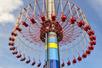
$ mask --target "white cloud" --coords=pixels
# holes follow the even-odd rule
[[[13,22],[15,19],[15,18],[12,14],[8,13],[3,13],[5,14],[0,15],[0,22],[5,22],[9,21]]]
[[[12,12],[20,7],[23,3],[21,0],[0,0],[0,24],[11,22],[13,22],[15,19],[14,15],[10,12]]]

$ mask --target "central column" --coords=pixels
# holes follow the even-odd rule
[[[47,18],[51,20],[51,14],[55,14],[55,9],[54,0],[46,0],[47,10]]]
[[[49,32],[48,35],[48,67],[46,68],[60,68],[59,54],[58,45],[57,38],[57,34],[54,32]]]
[[[47,68],[60,68],[59,54],[58,42],[57,38],[57,34],[54,32],[48,32],[48,36],[47,40],[48,38],[47,45]],[[51,21],[51,17],[52,14],[55,15],[55,9],[54,0],[46,0],[47,12],[47,19]],[[53,22],[51,22],[51,23],[52,23]],[[51,28],[50,27],[50,29],[51,29]]]

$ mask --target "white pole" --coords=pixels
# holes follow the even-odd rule
[[[55,14],[55,9],[54,0],[46,0],[47,6],[47,18],[51,20],[51,14]]]

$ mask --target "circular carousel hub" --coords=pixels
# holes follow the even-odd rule
[[[45,37],[46,33],[53,32],[55,32],[56,33],[58,38],[58,42],[62,40],[63,38],[63,32],[62,28],[58,22],[54,21],[46,20],[48,21],[43,22],[42,25],[40,32],[40,37],[43,42],[45,42]]]

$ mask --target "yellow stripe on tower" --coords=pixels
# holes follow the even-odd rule
[[[58,48],[58,47],[57,43],[48,43],[48,47],[51,48]]]

